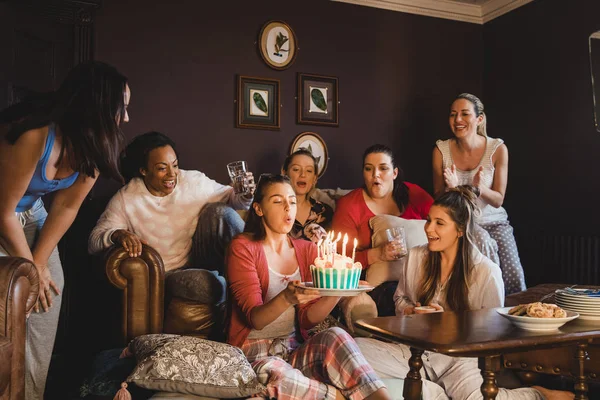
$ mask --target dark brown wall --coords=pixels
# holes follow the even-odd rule
[[[366,147],[376,142],[387,143],[398,153],[409,180],[431,188],[431,150],[436,138],[447,135],[447,108],[453,96],[462,91],[481,92],[483,64],[482,27],[477,25],[375,9],[321,0],[288,2],[276,1],[231,1],[211,2],[210,6],[195,0],[156,2],[137,0],[106,0],[97,16],[96,33],[96,58],[114,64],[129,77],[132,90],[130,113],[131,121],[124,129],[129,138],[149,130],[160,130],[177,140],[183,168],[202,170],[217,181],[226,182],[226,162],[245,158],[254,173],[277,171],[294,136],[303,131],[318,132],[327,142],[331,161],[319,186],[351,188],[362,184],[361,154]],[[281,79],[281,131],[235,129],[234,122],[235,74]],[[339,129],[296,124],[295,101],[297,71],[339,77],[340,117]],[[286,71],[276,71],[266,66],[257,52],[255,43],[261,26],[270,19],[284,20],[295,30],[300,48],[296,62]],[[95,193],[110,191],[101,184]]]
[[[600,194],[598,155],[600,151],[600,135],[594,127],[588,36],[600,28],[600,2],[581,0],[566,2],[559,0],[537,0],[484,25],[485,62],[484,95],[490,124],[489,135],[504,138],[510,153],[509,183],[505,204],[515,231],[528,283],[533,284],[544,282],[600,283],[599,269],[600,259],[598,232],[600,209],[597,205]]]
[[[600,208],[596,206],[600,193],[598,158],[600,151],[600,134],[594,128],[588,36],[600,28],[600,2],[582,0],[572,1],[567,5],[562,0],[537,0],[489,23],[484,26],[485,60],[484,94],[490,123],[490,135],[504,138],[510,153],[509,185],[506,205],[516,228],[537,229],[574,234],[597,234],[600,220]]]

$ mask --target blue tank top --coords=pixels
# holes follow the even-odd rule
[[[50,124],[44,152],[41,158],[38,162],[34,173],[27,189],[24,195],[17,205],[16,212],[21,212],[29,210],[39,198],[48,193],[70,187],[74,183],[80,172],[76,172],[70,176],[63,179],[48,180],[46,176],[46,167],[51,154],[55,139],[55,125]]]

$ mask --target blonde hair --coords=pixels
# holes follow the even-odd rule
[[[455,101],[459,99],[464,99],[472,103],[477,117],[483,116],[482,122],[478,125],[477,130],[477,134],[482,136],[487,137],[487,128],[486,130],[487,119],[486,115],[484,111],[484,106],[481,100],[476,96],[472,94],[468,93],[463,93],[458,95]]]

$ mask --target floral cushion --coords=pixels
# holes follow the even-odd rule
[[[127,380],[143,388],[161,391],[182,393],[219,398],[234,398],[251,396],[265,388],[258,381],[255,373],[240,349],[227,344],[193,337],[165,334],[152,334],[141,336],[133,340],[129,345],[129,349],[137,358],[138,364]]]

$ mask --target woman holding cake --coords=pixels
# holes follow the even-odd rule
[[[513,233],[506,211],[502,206],[506,190],[508,175],[508,150],[502,139],[495,139],[487,136],[484,106],[480,99],[470,93],[463,93],[458,96],[451,106],[449,122],[454,138],[443,141],[438,140],[433,151],[433,179],[435,196],[438,196],[448,189],[461,185],[472,185],[479,188],[480,193],[477,202],[482,214],[476,218],[477,225],[487,231],[497,244],[500,267],[502,271],[507,294],[518,292],[526,289],[524,274]]]
[[[264,395],[273,398],[299,399],[314,398],[390,399],[388,391],[365,360],[352,338],[344,331],[338,328],[328,329],[306,340],[306,331],[324,319],[338,302],[340,297],[319,297],[318,291],[299,287],[299,283],[312,281],[309,267],[317,257],[317,248],[314,243],[289,237],[296,215],[296,195],[287,177],[280,175],[261,175],[243,233],[231,241],[227,266],[231,310],[227,333],[229,343],[241,348],[257,373],[259,379],[266,387]]]
[[[291,183],[297,197],[297,212],[293,227],[290,233],[291,237],[310,240],[316,243],[323,238],[330,226],[333,215],[333,209],[328,205],[318,201],[310,196],[316,185],[317,179],[318,164],[317,160],[309,150],[304,148],[300,148],[285,159],[282,169],[282,173],[290,178]]]
[[[472,242],[472,233],[475,225],[474,220],[477,211],[478,189],[468,186],[458,186],[441,195],[432,205],[425,227],[429,244],[412,248],[409,252],[404,272],[405,279],[399,283],[394,298],[397,316],[418,313],[470,310],[503,306],[504,288],[500,268],[481,253]],[[483,380],[476,358],[458,358],[427,351],[422,358],[428,381],[424,381],[424,398],[436,398],[442,394],[454,399],[482,399],[480,388]],[[368,360],[380,376],[391,377],[405,377],[408,370],[408,363],[411,353],[409,347],[399,344],[384,343],[373,339],[358,338],[357,342]],[[570,393],[552,391],[542,388],[524,388],[511,390],[500,388],[496,400],[553,398]]]

